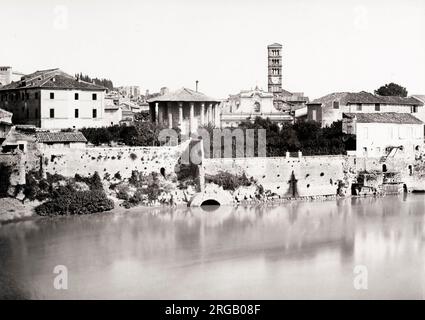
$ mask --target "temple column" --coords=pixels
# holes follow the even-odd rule
[[[205,103],[201,103],[200,118],[200,124],[203,125],[205,124],[204,118],[205,114],[204,115],[205,111]]]
[[[195,131],[194,124],[194,104],[192,101],[190,104],[190,109],[189,126],[189,134]]]
[[[157,101],[155,104],[155,121],[158,125],[159,115],[159,104]]]
[[[208,107],[208,123],[212,122],[212,108],[213,104],[211,102]]]
[[[168,102],[167,105],[168,122],[168,128],[171,129],[173,128],[172,110],[171,102]]]
[[[179,127],[182,132],[183,132],[183,103],[181,102],[178,103],[179,113]]]
[[[220,126],[220,113],[219,104],[217,104],[219,103],[215,104],[215,116],[214,114],[215,120],[214,125],[218,127]]]

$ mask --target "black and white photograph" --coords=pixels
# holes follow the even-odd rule
[[[317,300],[425,300],[425,0],[229,0],[37,0],[0,0],[0,300],[132,300],[167,301],[151,319],[179,316],[183,318],[228,319],[230,315],[253,320],[265,315],[264,301]],[[192,301],[210,301],[207,309]]]

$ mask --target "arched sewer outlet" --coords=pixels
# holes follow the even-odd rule
[[[206,190],[202,192],[196,193],[191,200],[189,204],[190,207],[200,207],[213,206],[218,207],[216,206],[233,205],[233,198],[229,192],[222,189],[217,186],[207,185]]]

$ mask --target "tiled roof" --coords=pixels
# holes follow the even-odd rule
[[[219,102],[219,100],[209,97],[202,93],[186,88],[182,88],[178,90],[164,95],[158,96],[148,100],[149,103],[156,102],[167,102],[165,101],[176,102]]]
[[[400,105],[408,105],[423,106],[423,103],[411,97],[406,98],[402,97],[394,96],[380,96],[369,93],[369,92],[362,91],[357,93],[343,92],[332,93],[312,101],[308,104],[321,104],[325,108],[332,108],[333,101],[339,101],[341,105],[354,104],[373,104],[377,103],[381,104]]]
[[[270,47],[277,47],[281,48],[282,46],[282,45],[278,43],[274,43],[270,45],[267,46]]]
[[[34,73],[23,76],[19,81],[11,83],[7,85],[0,88],[0,91],[4,90],[23,89],[37,88],[58,89],[76,89],[81,90],[102,91],[107,89],[101,86],[96,85],[91,83],[79,80],[72,76],[67,74],[59,69],[49,69],[34,72]]]
[[[84,135],[80,132],[36,132],[36,138],[38,142],[45,143],[53,143],[74,142],[87,142],[87,140]]]
[[[409,124],[423,124],[423,122],[415,117],[411,114],[407,113],[384,112],[382,113],[343,113],[343,118],[349,118],[353,119],[355,118],[358,123],[386,123]]]
[[[389,96],[388,96],[377,96],[384,102],[381,102],[385,104],[404,105],[419,105],[423,106],[423,102],[420,102],[420,100],[418,104],[418,100],[412,97]]]
[[[417,100],[418,100],[423,103],[425,103],[425,95],[412,95],[411,97],[416,99]]]

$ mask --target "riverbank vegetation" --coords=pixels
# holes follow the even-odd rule
[[[255,184],[256,182],[252,176],[249,180],[244,172],[240,175],[229,173],[230,172],[221,171],[214,175],[206,175],[204,180],[208,183],[213,183],[223,187],[223,190],[227,190],[234,191],[240,187],[247,187]]]
[[[164,174],[153,172],[148,174],[134,170],[133,170],[130,179],[124,179],[117,183],[111,184],[109,188],[116,198],[123,200],[122,207],[129,208],[139,205],[144,205],[148,206],[158,204],[173,205],[175,201],[173,191],[177,190],[177,178],[174,173]]]
[[[57,174],[52,175],[48,173],[46,178],[42,178],[38,172],[31,172],[26,175],[27,183],[24,187],[25,198],[32,201],[36,200],[45,202],[34,209],[36,213],[43,216],[85,214],[108,211],[114,208],[114,202],[109,199],[104,191],[102,182],[97,172],[89,177],[83,177],[77,174],[72,178],[66,178]]]
[[[135,120],[132,125],[128,126],[124,125],[116,125],[107,127],[93,128],[83,128],[80,130],[86,138],[88,142],[97,146],[103,144],[119,143],[130,146],[160,146],[165,144],[165,142],[159,140],[159,133],[168,127],[151,122],[149,116],[148,112],[144,111],[135,115]],[[181,140],[179,128],[173,128],[177,133],[179,142]]]

